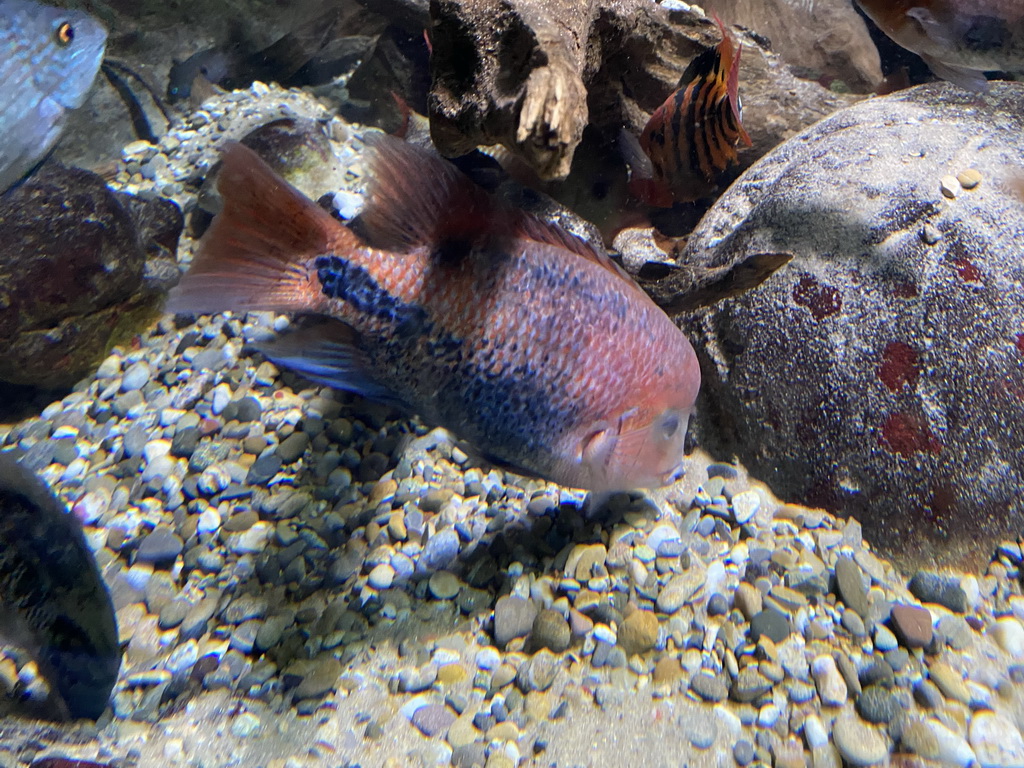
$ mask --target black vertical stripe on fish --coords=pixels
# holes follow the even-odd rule
[[[678,165],[681,154],[681,148],[679,142],[687,139],[685,130],[682,125],[682,118],[690,95],[691,87],[687,86],[676,93],[672,111],[671,126],[666,148],[667,154],[662,158],[668,167],[663,170],[667,171],[670,169],[674,172],[678,170]],[[662,175],[669,175],[667,172]]]
[[[695,170],[699,170],[705,178],[709,178],[711,174],[712,161],[710,153],[710,149],[707,139],[707,120],[710,115],[710,109],[709,102],[712,95],[712,83],[706,80],[700,83],[696,97],[693,101],[695,113],[701,116],[699,123],[694,119],[693,126],[693,144],[696,160],[692,165]]]
[[[696,129],[698,114],[696,104],[700,86],[699,81],[687,89],[689,96],[686,112],[685,131],[685,136],[688,147],[688,157],[689,169],[699,168],[699,151],[697,146]]]
[[[426,318],[423,308],[402,301],[393,296],[380,286],[367,269],[337,255],[318,256],[315,263],[323,294],[328,297],[344,301],[361,313],[397,325],[399,330],[414,331],[421,327]]]

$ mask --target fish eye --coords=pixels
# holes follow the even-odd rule
[[[661,424],[662,436],[667,439],[672,438],[681,426],[681,421],[679,415],[675,413],[670,413],[662,420]]]
[[[68,22],[63,22],[55,29],[55,39],[58,44],[64,47],[68,46],[74,40],[75,34],[74,27]]]

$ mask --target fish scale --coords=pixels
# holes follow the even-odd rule
[[[85,13],[54,8],[25,0],[0,0],[0,147],[0,194],[15,183],[46,154],[57,140],[64,126],[66,110],[81,106],[100,66],[105,47],[106,31],[95,19]]]

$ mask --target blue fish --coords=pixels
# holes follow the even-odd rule
[[[66,111],[82,105],[99,69],[104,53],[107,31],[98,21],[86,13],[56,8],[25,0],[0,0],[0,194],[18,181],[42,159],[58,139],[65,123]]]

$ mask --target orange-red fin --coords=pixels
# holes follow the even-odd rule
[[[395,102],[401,116],[402,122],[399,128],[394,131],[391,135],[404,140],[407,135],[409,127],[411,115],[411,109],[405,99],[393,90],[390,93]]]
[[[727,94],[735,120],[740,139],[747,147],[752,146],[752,140],[742,124],[741,105],[738,93],[738,82],[740,57],[742,49],[742,45],[738,45],[730,66],[727,84]]]
[[[371,152],[367,173],[370,180],[367,203],[361,216],[361,221],[372,244],[383,249],[406,251],[422,246],[434,247],[443,242],[458,239],[474,239],[494,230],[492,216],[494,207],[489,197],[475,184],[452,165],[433,152],[384,134],[374,133],[365,135],[364,140]]]
[[[316,382],[339,389],[355,393],[374,400],[405,408],[403,400],[387,387],[377,382],[371,372],[371,367],[358,347],[358,337],[355,331],[339,321],[332,320],[325,323],[283,335],[257,346],[260,352],[276,364],[290,368]]]
[[[165,311],[173,313],[266,310],[285,311],[314,310],[323,299],[315,273],[311,273],[305,262],[312,256],[358,245],[355,236],[326,212],[282,179],[251,150],[237,143],[230,143],[224,151],[218,186],[223,198],[223,208],[200,243],[198,252],[188,272],[171,292]]]

